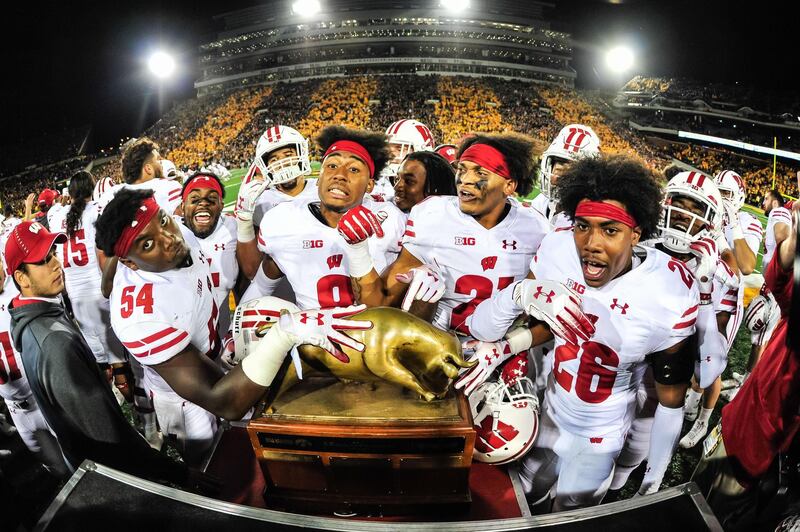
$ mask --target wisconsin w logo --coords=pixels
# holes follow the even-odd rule
[[[495,419],[493,416],[486,416],[481,422],[480,426],[476,426],[477,432],[477,437],[475,443],[475,447],[479,452],[488,453],[505,446],[507,442],[512,440],[520,433],[514,427],[503,422],[498,419],[495,427],[493,427]]]
[[[335,254],[337,255],[332,255],[327,258],[327,264],[330,270],[341,266],[343,258],[343,254]]]

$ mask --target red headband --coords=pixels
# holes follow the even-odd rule
[[[192,178],[187,184],[184,189],[182,198],[185,201],[190,192],[197,189],[211,189],[217,192],[221,199],[223,195],[223,191],[218,181],[212,177],[201,174]]]
[[[124,229],[114,247],[114,252],[117,257],[126,257],[135,239],[147,225],[159,210],[159,206],[156,202],[153,197],[148,197],[142,204],[136,212],[134,219],[129,226]]]
[[[467,161],[472,162],[506,179],[512,179],[505,156],[498,150],[491,146],[484,144],[475,143],[466,149],[462,154],[459,161]]]
[[[591,201],[587,200],[579,203],[575,212],[575,217],[600,217],[619,222],[628,226],[634,228],[638,225],[637,221],[624,209],[612,204],[600,201]]]
[[[326,151],[323,156],[323,160],[327,157],[335,152],[346,151],[358,156],[368,166],[370,177],[374,177],[375,166],[372,158],[364,147],[360,144],[356,142],[348,140],[341,140],[333,143]]]

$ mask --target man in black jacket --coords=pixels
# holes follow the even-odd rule
[[[20,295],[12,301],[10,310],[13,341],[22,355],[23,364],[33,393],[47,422],[56,434],[68,466],[73,470],[86,458],[131,474],[153,480],[184,484],[198,480],[187,468],[154,451],[125,419],[104,376],[99,369],[90,349],[76,326],[66,314],[59,296],[64,287],[62,267],[54,252],[54,245],[65,240],[64,234],[50,232],[37,222],[23,222],[15,228],[9,236],[5,249],[7,271],[20,290]]]

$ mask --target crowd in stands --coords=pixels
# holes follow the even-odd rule
[[[657,149],[614,113],[607,100],[597,94],[491,77],[477,78],[456,76],[388,75],[312,80],[240,89],[189,100],[174,107],[144,133],[159,143],[162,155],[176,163],[183,172],[190,172],[218,161],[228,168],[245,167],[250,164],[259,135],[271,124],[291,124],[311,139],[324,124],[335,123],[381,131],[394,121],[413,117],[429,126],[437,143],[455,143],[472,131],[515,131],[533,136],[543,148],[564,124],[579,123],[591,126],[601,138],[603,152],[636,152],[655,168],[664,168],[673,157],[710,173],[725,169],[734,169],[746,177],[749,185],[748,202],[759,204],[765,190],[772,188],[772,161],[747,158],[722,149],[716,150],[682,144],[666,150]],[[59,185],[78,169],[87,167],[93,157],[82,157],[70,161],[34,169],[0,180],[0,202],[13,205],[20,213],[27,193],[47,187],[61,189]],[[98,177],[109,176],[120,183],[121,173],[118,155],[103,153],[90,170]],[[796,167],[779,162],[776,181],[777,188],[788,195],[797,197]],[[635,78],[626,87],[631,90],[662,90],[675,81],[653,78]]]
[[[76,157],[91,128],[86,126],[75,128],[65,128],[57,131],[47,132],[33,137],[21,138],[18,142],[0,147],[0,151],[3,155],[3,162],[0,168],[0,177],[13,175],[32,165],[41,165],[62,161]]]

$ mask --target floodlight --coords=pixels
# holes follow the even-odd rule
[[[167,78],[174,72],[175,66],[175,61],[170,55],[162,51],[158,51],[151,55],[148,61],[148,66],[151,72],[158,78]]]
[[[610,49],[606,55],[606,64],[612,71],[620,73],[628,70],[632,67],[634,59],[633,52],[628,47],[621,46]]]
[[[444,9],[456,13],[462,12],[470,7],[470,0],[440,0],[440,6]]]
[[[292,3],[292,9],[293,13],[298,15],[305,16],[312,16],[316,14],[321,10],[321,6],[319,0],[297,0]]]

